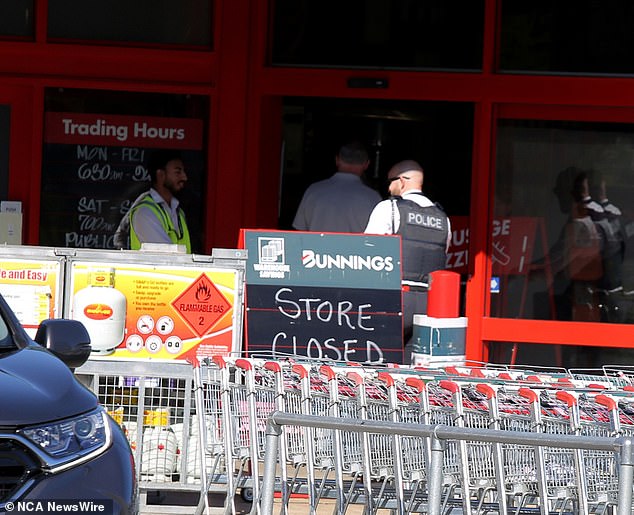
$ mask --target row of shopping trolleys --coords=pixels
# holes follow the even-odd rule
[[[542,433],[546,435],[634,436],[634,375],[619,368],[584,371],[562,371],[552,372],[472,366],[432,369],[401,367],[373,367],[352,363],[326,363],[296,359],[275,360],[217,357],[202,361],[195,366],[196,393],[203,453],[203,496],[216,481],[228,484],[226,512],[234,512],[233,495],[246,488],[254,498],[253,513],[258,511],[263,460],[267,451],[267,421],[272,412],[363,420]],[[471,514],[614,514],[618,501],[619,452],[512,444],[475,440],[448,440],[443,452],[442,475],[442,513]],[[292,497],[305,497],[307,509],[315,513],[322,498],[337,498],[335,511],[344,514],[351,505],[362,504],[368,514],[384,508],[409,513],[427,513],[428,485],[431,449],[430,438],[345,431],[297,425],[284,427],[279,447],[276,483],[281,499],[282,513]]]

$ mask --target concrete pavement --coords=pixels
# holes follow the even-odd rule
[[[198,494],[193,492],[167,492],[159,497],[153,494],[147,496],[147,504],[141,507],[141,515],[187,514],[193,514],[199,499]],[[225,499],[224,495],[212,492],[209,496],[209,515],[218,515],[224,513],[223,507]],[[306,498],[292,498],[287,511],[288,515],[305,515],[309,512]],[[329,515],[335,512],[336,504],[333,499],[322,499],[318,506],[317,515]],[[246,502],[238,495],[235,499],[237,513],[241,515],[250,513],[252,505]],[[354,505],[345,512],[350,515],[362,515],[364,506]],[[274,513],[280,513],[279,499],[275,500]],[[390,510],[378,510],[379,515],[389,514]]]

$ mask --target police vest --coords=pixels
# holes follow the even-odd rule
[[[190,237],[186,222],[184,212],[178,207],[178,219],[179,225],[178,229],[174,227],[172,219],[162,206],[158,203],[149,195],[133,208],[130,219],[132,220],[134,213],[141,207],[146,207],[152,210],[170,239],[171,243],[184,245],[187,253],[191,253],[191,246]],[[134,226],[130,222],[130,248],[133,250],[139,250],[141,247],[141,243],[134,230]]]
[[[619,209],[607,202],[599,203],[604,211],[599,212],[588,209],[588,213],[595,224],[601,239],[601,253],[603,269],[601,277],[599,281],[598,286],[604,289],[611,290],[622,286],[623,280],[623,264],[625,248],[625,236],[620,217],[621,213]],[[586,201],[586,206],[593,201]]]
[[[442,209],[437,205],[422,207],[413,201],[404,199],[399,196],[392,197],[393,205],[399,211],[400,219],[399,230],[395,233],[401,235],[402,241],[402,279],[412,281],[423,281],[425,276],[433,271],[446,268],[446,248],[448,232],[448,218]]]

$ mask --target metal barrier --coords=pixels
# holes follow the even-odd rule
[[[439,425],[426,425],[364,420],[347,420],[343,418],[293,414],[276,411],[269,416],[266,435],[266,446],[260,504],[260,514],[265,515],[272,515],[276,485],[276,468],[278,460],[278,451],[285,426],[307,427],[366,434],[370,433],[406,437],[425,437],[431,440],[431,453],[428,482],[427,515],[441,515],[441,495],[443,484],[443,459],[448,441],[471,441],[487,443],[530,446],[536,449],[547,447],[553,448],[587,450],[613,452],[617,454],[618,470],[618,500],[615,515],[632,515],[632,484],[634,477],[634,458],[632,446],[634,439],[630,437],[598,437],[561,434],[534,433],[458,427]],[[345,513],[345,494],[341,489],[337,494],[337,513]],[[408,513],[402,500],[396,508],[399,514]],[[471,513],[468,507],[465,513]]]
[[[196,397],[193,370],[189,363],[181,362],[162,363],[143,361],[126,361],[95,358],[90,360],[76,370],[76,375],[81,382],[96,394],[113,419],[120,424],[127,436],[134,454],[142,507],[147,504],[147,492],[181,491],[199,493],[204,482],[206,467],[201,467],[200,425],[196,415]],[[158,506],[153,505],[152,512],[179,513],[191,513],[192,507],[162,505]],[[215,478],[214,487],[216,491],[225,492],[226,488],[220,478]]]

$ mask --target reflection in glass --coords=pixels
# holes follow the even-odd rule
[[[530,2],[506,1],[501,2],[500,69],[508,71],[548,72],[599,74],[618,74],[634,72],[631,53],[634,42],[634,33],[631,29],[634,19],[634,3],[629,0],[615,0],[608,3],[585,0],[534,0]]]
[[[3,2],[2,3],[0,19],[0,36],[16,37],[21,38],[27,38],[32,39],[34,34],[34,15],[33,0],[12,0]]]
[[[521,377],[525,378],[532,375],[538,376],[542,374],[558,374],[563,375],[566,371],[562,368],[561,357],[561,346],[544,344],[537,342],[523,343],[519,344],[515,342],[501,341],[488,342],[490,354],[489,355],[489,363],[500,364],[513,364],[513,375],[517,374]]]
[[[491,316],[615,323],[634,323],[634,244],[631,237],[634,232],[634,210],[630,201],[633,191],[632,169],[634,165],[634,126],[619,124],[502,120],[498,127],[495,211],[496,225],[508,224],[508,234],[493,235],[493,275],[499,277],[500,292],[491,294]],[[512,261],[504,265],[498,257],[501,252]]]
[[[88,2],[81,0],[48,0],[48,38],[53,39],[102,41],[146,44],[212,48],[212,0],[189,0],[185,1],[163,0],[136,0],[132,2],[125,0],[111,0],[107,2]]]
[[[272,65],[303,66],[360,66],[368,68],[451,69],[480,70],[482,65],[482,47],[484,16],[484,2],[480,0],[454,1],[438,0],[277,0],[274,3],[271,60]]]

